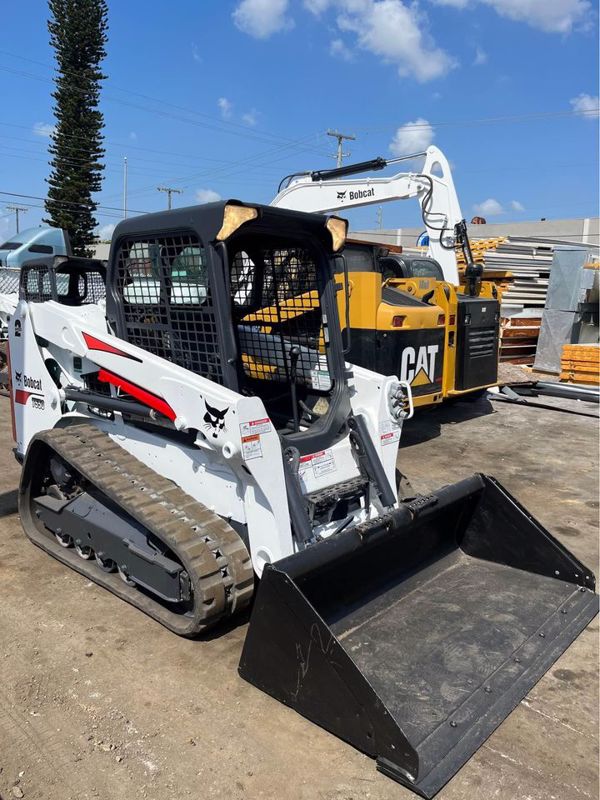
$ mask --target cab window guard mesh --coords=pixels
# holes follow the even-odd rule
[[[283,246],[267,248],[249,245],[247,249],[239,249],[232,253],[230,279],[234,317],[238,323],[238,339],[243,370],[247,378],[286,383],[291,381],[294,369],[297,383],[318,391],[329,391],[332,385],[327,362],[317,268],[314,255],[308,248]]]
[[[44,302],[52,299],[52,288],[50,274],[50,268],[46,265],[40,265],[29,267],[23,267],[21,271],[20,292],[21,296],[28,302]]]
[[[20,279],[20,293],[22,298],[29,302],[42,302],[53,300],[65,305],[78,306],[89,304],[103,304],[106,296],[105,285],[105,278],[102,272],[98,270],[70,265],[56,268],[43,264],[22,267]]]
[[[169,235],[128,238],[120,242],[116,263],[115,289],[123,314],[125,337],[129,342],[213,381],[223,383],[223,373],[219,350],[215,310],[209,285],[205,249],[195,233],[178,233]]]

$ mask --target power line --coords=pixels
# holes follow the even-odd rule
[[[600,108],[581,111],[576,109],[552,112],[532,112],[528,114],[516,115],[502,115],[486,118],[478,118],[467,120],[454,120],[429,123],[408,123],[402,127],[407,130],[414,130],[453,125],[462,125],[485,124],[501,122],[517,122],[565,116],[599,116],[600,112]],[[244,131],[245,138],[247,138],[249,131],[247,127],[238,123],[220,120],[213,116],[140,93],[114,86],[115,90],[165,105],[196,116],[204,117],[218,123],[223,127],[228,126],[238,128]],[[1,50],[0,54],[48,68],[53,68],[50,64],[25,57],[19,54]],[[51,80],[9,69],[0,67],[2,69],[39,80]],[[260,135],[264,135],[285,140],[285,137],[264,130]],[[361,130],[374,132],[380,130],[385,130],[389,128],[358,128]],[[395,120],[389,123],[397,125],[397,121]]]
[[[113,86],[114,90],[160,104],[161,108],[150,108],[131,103],[116,97],[103,93],[103,99],[162,116],[170,117],[174,119],[232,135],[242,136],[245,140],[250,138],[267,143],[273,143],[273,141],[294,141],[282,136],[266,131],[253,131],[245,125],[231,121],[221,120],[211,115],[171,103],[167,101],[127,89]],[[43,82],[53,82],[52,78],[37,75],[13,68],[1,66],[0,70],[23,77]],[[50,64],[5,51],[0,51],[1,54],[41,66],[47,69],[55,69]],[[201,117],[210,121],[202,123],[198,120],[189,120],[162,110],[162,107],[169,107],[195,117]],[[70,74],[77,75],[76,71],[67,71],[63,74]],[[81,91],[75,87],[73,91]],[[322,151],[317,151],[322,155]]]
[[[52,200],[53,204],[75,207],[98,209],[121,212],[122,208],[106,206],[92,203],[76,203],[64,201]],[[45,197],[31,195],[0,190],[0,195],[7,195],[13,197],[46,201]],[[129,209],[132,213],[141,214],[150,213],[145,211]]]

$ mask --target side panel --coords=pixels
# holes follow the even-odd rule
[[[235,473],[240,481],[236,489],[244,499],[253,561],[260,548],[263,552],[258,564],[277,560],[293,552],[293,548],[280,442],[261,400],[256,397],[245,397],[107,333],[102,327],[97,313],[67,307],[54,302],[30,304],[27,336],[29,369],[43,368],[43,358],[35,334],[53,343],[52,349],[83,358],[99,367],[110,377],[121,378],[140,390],[140,395],[150,394],[173,412],[174,427],[179,430],[198,430],[196,445],[218,473],[221,465],[224,473]],[[207,492],[193,491],[189,464],[184,466],[176,459],[170,462],[159,449],[154,457],[150,448],[140,446],[135,455],[150,466],[166,474],[204,504],[230,510],[243,522],[240,497],[230,501],[224,496],[215,501],[213,495],[222,491],[229,481],[211,483]],[[48,375],[42,385],[52,393],[48,397],[57,403],[51,414],[31,420],[31,415],[18,419],[19,452],[24,452],[32,436],[38,431],[53,428],[62,417],[58,391]],[[24,357],[21,350],[13,361],[13,384]],[[75,403],[70,410],[89,417],[89,413],[84,403]],[[63,384],[71,383],[71,376],[66,374]],[[204,459],[200,454],[198,468]]]
[[[186,447],[179,442],[172,442],[164,437],[125,423],[120,415],[116,415],[115,423],[98,421],[98,427],[104,430],[115,442],[156,472],[176,483],[188,494],[214,512],[227,519],[232,519],[241,523],[246,523],[243,499],[236,474],[228,463],[219,462],[198,448],[191,446]]]
[[[9,335],[11,358],[13,404],[16,435],[16,451],[19,456],[24,456],[30,441],[35,434],[41,431],[53,428],[61,417],[61,408],[59,392],[48,371],[31,321],[31,306],[22,300],[18,305],[9,323]]]
[[[458,299],[457,315],[458,329],[456,363],[455,389],[460,391],[472,389],[496,383],[498,372],[499,326],[500,305],[498,300],[466,297],[461,295]]]

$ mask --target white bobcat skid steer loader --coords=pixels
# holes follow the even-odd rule
[[[593,575],[542,528],[491,478],[479,476],[400,504],[393,484],[402,419],[411,412],[410,392],[400,381],[345,364],[334,278],[347,230],[343,220],[230,201],[128,219],[116,228],[107,269],[106,312],[95,295],[99,264],[77,260],[27,265],[10,331],[12,398],[18,457],[23,463],[19,508],[26,533],[36,545],[182,635],[194,636],[246,606],[259,586],[239,670],[244,678],[377,759],[380,770],[429,798],[472,754],[597,612]]]

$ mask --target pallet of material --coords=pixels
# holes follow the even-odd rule
[[[501,319],[501,344],[500,361],[532,365],[535,357],[541,322],[541,317],[521,317],[514,316]]]
[[[560,382],[576,383],[596,386],[600,386],[600,377],[597,375],[593,375],[589,373],[577,372],[571,372],[573,371],[565,372],[561,371],[559,378]]]
[[[512,364],[516,364],[526,366],[532,366],[534,361],[535,351],[530,355],[520,356],[510,356],[500,355],[500,362],[504,363],[509,362]]]
[[[561,358],[561,367],[560,380],[564,382],[584,383],[596,385],[600,384],[600,344],[568,344],[563,346]]]

